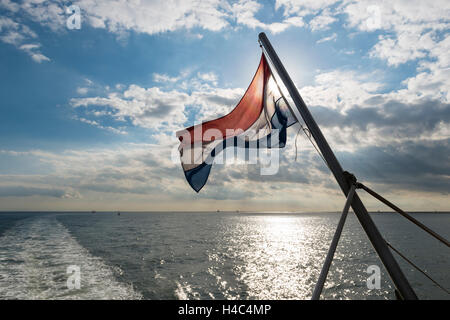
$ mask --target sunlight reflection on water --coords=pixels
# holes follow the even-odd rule
[[[301,299],[307,297],[311,292],[310,280],[313,270],[321,263],[314,254],[315,246],[323,240],[318,232],[321,226],[311,224],[305,225],[286,216],[257,216],[246,219],[241,228],[236,229],[227,239],[231,239],[229,246],[234,249],[237,256],[243,263],[237,276],[239,280],[246,284],[249,298],[262,299]]]
[[[209,256],[210,260],[216,260],[221,266],[216,272],[216,276],[228,261],[234,261],[233,267],[235,283],[240,283],[241,289],[241,295],[231,286],[222,285],[224,298],[271,299],[306,299],[310,298],[322,266],[338,217],[337,215],[271,215],[256,214],[243,217],[228,218],[227,225],[223,228],[223,232],[218,234],[218,245]],[[354,244],[342,240],[343,246],[336,252],[336,261],[331,268],[323,297],[338,299],[347,299],[354,298],[363,291],[367,291],[365,279],[368,275],[364,272],[368,265],[353,265],[366,259],[350,261],[356,257],[347,249]],[[353,233],[352,243],[356,241],[360,249],[352,248],[353,252],[358,252],[361,258],[369,256],[372,252],[372,248]],[[379,290],[372,293],[373,297],[389,297],[390,285],[385,281],[385,290]],[[354,225],[355,221],[351,221],[349,225]]]

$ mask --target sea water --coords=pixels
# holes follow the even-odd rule
[[[0,213],[0,299],[310,299],[340,215],[336,213],[266,213],[188,212],[138,212],[56,213],[5,213]],[[390,279],[353,213],[350,212],[322,294],[323,299],[395,299],[394,290]],[[372,217],[386,240],[446,288],[450,290],[450,253],[448,248],[396,213],[371,213]],[[405,274],[421,299],[450,299],[449,295],[394,253]],[[446,238],[450,238],[450,213],[414,213],[413,216]],[[379,287],[374,279],[376,268],[380,268]],[[78,277],[78,286],[71,285],[74,276]]]

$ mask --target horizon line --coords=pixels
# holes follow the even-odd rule
[[[273,211],[244,210],[182,210],[184,211],[176,210],[132,210],[128,211],[116,210],[0,210],[0,213],[118,213],[116,212],[125,213],[248,213],[271,214],[297,214],[320,213],[342,213],[342,211]],[[450,211],[445,211],[434,210],[430,211],[416,210],[410,210],[409,213],[450,213]],[[371,213],[396,213],[396,211],[389,211],[373,210],[367,212]],[[348,211],[353,213],[353,210]]]

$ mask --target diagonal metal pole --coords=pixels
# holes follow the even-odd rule
[[[311,300],[319,300],[332,262],[334,257],[335,252],[344,226],[349,209],[355,193],[356,184],[352,184],[345,203],[343,211],[336,230],[333,238],[328,252],[323,266],[314,290]]]
[[[291,97],[297,107],[291,110],[298,120],[303,119],[316,142],[331,171],[339,185],[345,196],[349,194],[350,184],[341,166],[303,100],[279,58],[268,39],[265,33],[259,33],[259,40],[265,52],[266,57],[270,60],[278,75],[283,82]],[[385,242],[362,202],[356,193],[353,198],[352,207],[354,212],[378,255],[403,299],[417,300],[416,295]]]

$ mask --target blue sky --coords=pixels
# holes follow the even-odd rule
[[[450,6],[447,1],[435,1],[431,4],[418,1],[283,0],[271,1],[242,0],[178,1],[18,1],[0,0],[0,93],[2,114],[0,121],[0,210],[206,210],[220,208],[224,210],[339,210],[343,201],[335,184],[304,137],[299,137],[299,160],[295,162],[294,138],[297,130],[292,128],[278,177],[260,177],[254,165],[214,166],[208,185],[200,194],[194,194],[185,181],[180,165],[171,161],[177,145],[174,132],[201,120],[214,118],[229,112],[239,100],[255,72],[261,52],[257,42],[258,32],[266,32],[345,168],[410,210],[448,210],[450,185],[449,146]],[[69,29],[66,22],[73,14],[65,10],[73,4],[81,9],[80,29]],[[371,210],[383,208],[368,199]]]

